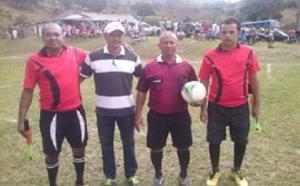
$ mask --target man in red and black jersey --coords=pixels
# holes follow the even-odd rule
[[[190,153],[189,149],[193,142],[192,139],[191,118],[188,110],[188,106],[181,96],[181,90],[184,84],[188,82],[197,80],[194,68],[188,61],[176,54],[178,46],[178,38],[172,31],[165,31],[160,37],[158,46],[162,54],[155,59],[149,61],[143,70],[137,86],[137,90],[135,124],[138,131],[140,130],[140,126],[142,123],[142,108],[146,100],[146,95],[149,91],[149,111],[147,115],[148,128],[147,137],[147,147],[151,148],[150,155],[151,161],[155,170],[155,176],[153,180],[153,186],[162,186],[164,181],[162,169],[163,149],[165,147],[167,138],[170,132],[172,138],[173,146],[176,148],[180,166],[179,180],[179,186],[190,186],[191,182],[187,175],[187,172],[190,159]]]
[[[255,55],[253,51],[250,47],[238,44],[238,39],[240,27],[240,22],[233,18],[222,21],[220,35],[221,43],[218,47],[207,52],[203,58],[202,66],[199,73],[199,77],[207,89],[210,83],[208,103],[208,107],[206,109],[206,100],[201,107],[201,113],[200,118],[203,123],[207,123],[207,140],[209,143],[209,150],[212,167],[211,173],[205,184],[209,186],[216,186],[221,175],[219,167],[220,144],[226,137],[226,127],[229,126],[232,141],[234,142],[234,165],[232,171],[232,175],[237,185],[242,186],[249,186],[247,181],[240,171],[241,166],[248,140],[248,135],[250,127],[249,109],[247,99],[250,87],[254,99],[254,103],[251,111],[253,117],[258,117],[260,110],[260,103],[259,82],[257,77],[257,73],[260,69]]]
[[[41,50],[29,57],[26,63],[25,75],[22,94],[20,99],[18,123],[18,131],[26,138],[26,134],[23,122],[26,116],[33,97],[33,92],[36,85],[39,87],[40,106],[41,110],[39,123],[43,142],[43,149],[46,156],[45,161],[49,179],[50,186],[56,186],[56,180],[59,164],[58,160],[64,138],[66,138],[72,148],[73,156],[73,162],[75,167],[77,179],[74,185],[79,186],[84,185],[83,178],[85,159],[85,147],[87,143],[87,128],[85,114],[80,96],[79,77],[79,68],[83,63],[88,52],[72,47],[67,47],[63,45],[62,29],[59,25],[51,23],[44,27],[42,33],[42,38],[45,45]]]

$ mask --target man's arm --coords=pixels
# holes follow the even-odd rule
[[[135,122],[135,127],[138,132],[140,132],[140,127],[143,123],[142,116],[142,109],[146,99],[146,92],[142,92],[138,91],[136,99],[136,105]]]
[[[201,105],[200,110],[200,119],[205,125],[207,122],[207,101],[208,93],[209,79],[202,79],[201,81],[204,86],[206,91],[206,95]]]
[[[79,75],[79,83],[81,83],[87,78],[82,77],[84,76]]]
[[[24,129],[24,120],[26,116],[28,110],[31,104],[33,96],[33,90],[25,88],[24,88],[21,95],[19,107],[18,125],[18,131],[22,136],[27,137],[27,135]]]
[[[259,85],[259,81],[257,77],[257,73],[252,73],[254,74],[250,74],[250,87],[253,97],[253,102],[252,113],[252,117],[258,117],[260,113],[260,94]]]

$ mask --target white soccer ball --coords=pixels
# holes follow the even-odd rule
[[[181,94],[184,100],[188,103],[198,103],[202,101],[205,97],[206,95],[206,90],[204,86],[201,82],[197,81],[192,81],[188,82],[182,87]]]

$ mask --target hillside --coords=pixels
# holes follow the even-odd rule
[[[27,23],[32,24],[43,21],[51,20],[58,17],[59,16],[66,15],[69,13],[73,13],[75,12],[71,10],[67,11],[59,4],[52,4],[49,2],[44,3],[39,6],[41,7],[35,7],[27,9],[22,8],[15,8],[9,5],[8,3],[4,2],[0,2],[0,22],[1,21],[0,25],[0,29],[5,30],[10,25],[15,23],[17,19],[24,19]],[[8,14],[10,15],[4,17],[1,13],[5,12],[3,13]]]
[[[207,0],[200,3],[194,0],[186,0],[184,4],[180,5],[175,3],[171,4],[172,6],[167,9],[168,0],[161,1],[159,0],[151,0],[152,3],[157,3],[154,9],[156,14],[154,17],[159,20],[168,18],[181,21],[188,20],[203,20],[218,21],[227,16],[238,16],[241,14],[238,7],[240,6],[238,3],[234,4],[218,1],[211,1],[209,4]],[[84,8],[80,5],[74,4],[67,8],[61,2],[63,1],[53,0],[47,0],[39,1],[39,5],[27,8],[13,8],[9,2],[5,0],[0,0],[0,30],[6,30],[10,24],[14,24],[18,20],[22,20],[32,24],[37,22],[51,20],[72,13],[80,13],[82,9],[87,12],[87,8]],[[101,11],[105,13],[123,13],[136,14],[129,8],[134,4],[141,1],[137,0],[111,0],[111,2],[106,1],[106,9]],[[283,17],[281,20],[281,25],[286,27],[295,25],[295,21],[296,9],[285,9],[282,13]],[[117,9],[112,8],[119,2]],[[183,2],[180,0],[174,0],[174,2]],[[69,0],[74,2],[76,0]],[[144,2],[150,2],[149,0]]]

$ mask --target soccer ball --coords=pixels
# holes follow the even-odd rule
[[[198,81],[192,81],[185,83],[183,87],[182,86],[181,94],[183,99],[188,103],[198,103],[202,101],[205,98],[206,94],[206,90],[203,84]]]

